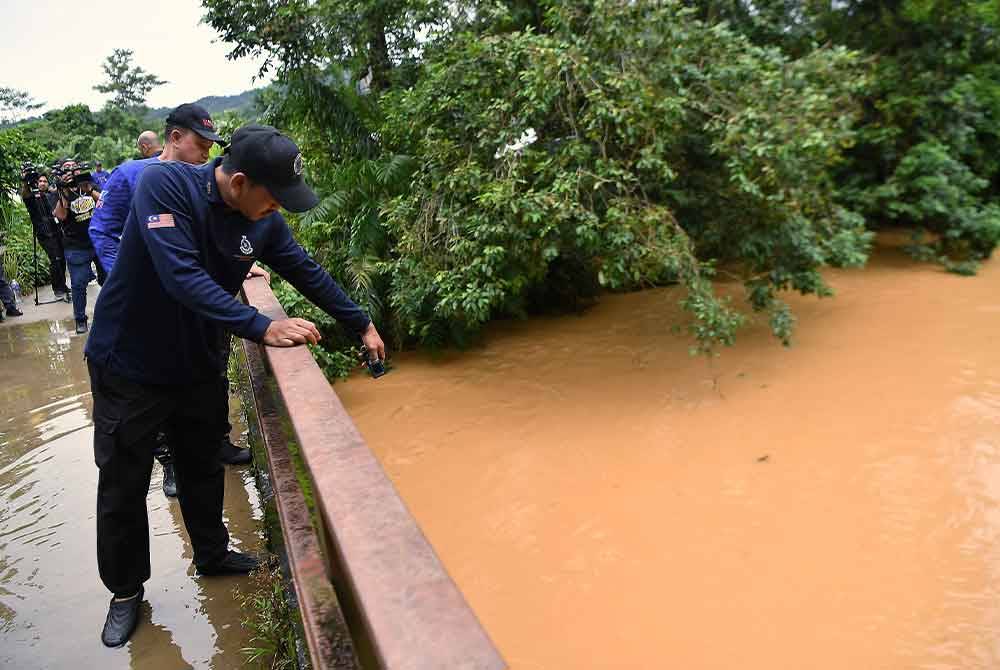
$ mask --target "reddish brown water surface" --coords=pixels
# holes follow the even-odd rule
[[[360,376],[334,387],[513,670],[660,669],[993,669],[1000,665],[1000,260],[987,263],[977,278],[962,278],[911,261],[892,249],[878,251],[868,269],[828,272],[836,299],[789,298],[799,321],[793,348],[783,349],[760,323],[744,331],[737,345],[712,364],[687,354],[688,341],[670,332],[679,317],[673,288],[610,296],[586,314],[502,324],[491,329],[481,347],[460,354],[396,356],[394,371],[376,382]]]
[[[0,667],[20,670],[76,668],[167,670],[186,668],[240,669],[245,661],[240,649],[250,644],[250,634],[239,625],[247,615],[233,597],[233,586],[247,584],[244,577],[201,578],[194,573],[191,548],[176,499],[166,499],[161,491],[162,469],[155,464],[148,499],[152,577],[147,583],[138,629],[124,649],[106,649],[99,639],[110,596],[99,579],[96,562],[96,503],[97,471],[93,455],[92,399],[83,354],[84,337],[71,336],[72,320],[5,326],[0,329]],[[262,514],[249,469],[227,467],[224,513],[234,546],[253,551],[261,550],[260,521]],[[232,401],[235,440],[245,423]],[[34,305],[23,308],[30,319]]]

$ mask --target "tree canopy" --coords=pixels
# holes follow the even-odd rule
[[[27,92],[7,87],[0,86],[0,124],[8,123],[33,110],[40,108],[44,103],[35,101]]]
[[[95,90],[104,93],[110,93],[113,97],[109,101],[109,105],[122,110],[144,105],[149,92],[154,88],[168,82],[160,79],[155,75],[147,72],[142,68],[132,63],[134,52],[128,49],[115,49],[102,65],[106,78],[104,82],[94,86]]]

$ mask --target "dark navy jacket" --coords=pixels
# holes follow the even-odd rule
[[[99,295],[85,352],[89,360],[120,376],[143,384],[178,385],[194,383],[220,376],[227,362],[223,347],[228,331],[259,343],[272,320],[234,298],[254,260],[261,260],[298,289],[303,295],[354,332],[362,334],[371,320],[294,240],[282,215],[275,213],[253,223],[224,204],[219,194],[213,171],[221,158],[199,167],[173,161],[147,165],[137,184],[115,266]]]
[[[128,215],[133,193],[139,177],[144,169],[150,165],[160,161],[157,157],[128,161],[117,167],[103,188],[100,199],[89,225],[89,234],[100,261],[106,272],[110,274],[117,257],[119,241]]]

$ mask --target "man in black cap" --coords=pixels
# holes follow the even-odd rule
[[[165,130],[166,146],[154,156],[141,160],[130,161],[119,166],[103,191],[89,228],[89,232],[100,261],[109,274],[116,263],[120,240],[130,208],[137,181],[145,168],[160,161],[176,160],[192,164],[204,164],[213,143],[222,141],[207,110],[197,104],[185,103],[172,110],[167,118]],[[163,468],[162,489],[168,497],[177,497],[177,486],[171,448],[166,441],[161,441],[154,455]],[[228,403],[224,431],[220,437],[222,446],[218,453],[221,461],[231,464],[243,464],[251,462],[250,450],[233,445],[229,437],[231,426],[228,421]],[[155,134],[146,130],[136,143],[141,146],[146,132],[153,135],[153,144],[160,145]],[[250,274],[267,276],[261,269],[253,267]],[[228,389],[222,389],[225,394],[228,400]],[[225,343],[228,351],[228,338]]]
[[[97,521],[99,574],[113,596],[101,638],[108,647],[125,644],[137,623],[144,582],[150,577],[148,526],[145,503],[158,428],[165,426],[174,454],[182,514],[192,542],[195,566],[202,575],[247,573],[258,565],[255,558],[228,549],[228,533],[222,521],[223,471],[217,457],[222,418],[220,385],[227,360],[220,345],[229,332],[275,347],[318,342],[320,335],[314,324],[297,317],[274,321],[234,298],[252,264],[260,258],[311,300],[360,336],[368,350],[384,360],[385,347],[372,321],[295,241],[278,208],[305,212],[318,202],[302,176],[302,158],[294,142],[268,126],[249,125],[237,131],[225,156],[201,167],[166,161],[146,167],[136,187],[114,271],[98,298],[93,329],[86,347],[93,397],[95,461],[99,469]]]

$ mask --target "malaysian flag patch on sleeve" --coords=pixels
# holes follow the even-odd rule
[[[175,227],[174,220],[172,214],[166,213],[164,214],[150,215],[147,219],[147,228],[150,229],[170,227]]]

